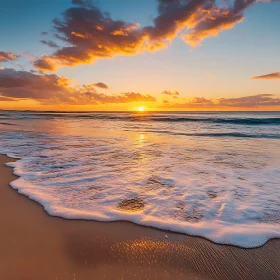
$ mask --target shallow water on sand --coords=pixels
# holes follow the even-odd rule
[[[247,247],[255,247],[264,244],[269,238],[280,237],[280,113],[45,113],[0,111],[0,152],[22,159],[10,164],[21,177],[12,183],[12,187],[42,204],[49,214],[68,218],[102,220],[100,221],[128,220],[136,223],[205,237],[213,241]]]

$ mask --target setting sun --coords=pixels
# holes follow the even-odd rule
[[[144,106],[140,106],[139,108],[138,106],[138,111],[141,112],[145,111],[145,107]]]

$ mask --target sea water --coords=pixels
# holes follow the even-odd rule
[[[0,153],[21,159],[8,165],[14,167],[14,173],[20,176],[11,186],[30,198],[40,203],[50,215],[73,219],[82,219],[104,221],[124,220],[147,226],[203,237],[218,243],[229,244],[247,248],[261,246],[271,238],[280,237],[280,113],[235,113],[145,112],[141,113],[101,112],[77,112],[73,113],[47,112],[28,112],[0,111]]]

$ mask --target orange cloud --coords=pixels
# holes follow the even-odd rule
[[[57,67],[56,67],[54,59],[47,57],[49,56],[44,55],[39,59],[35,60],[34,65],[36,69],[44,71],[46,70],[49,71],[55,71]]]
[[[238,7],[234,6],[234,8],[218,7],[215,4],[206,10],[204,9],[200,10],[197,15],[198,19],[194,18],[195,23],[193,27],[190,32],[182,36],[182,39],[193,47],[200,45],[203,40],[209,37],[217,36],[221,31],[233,28],[236,24],[242,22],[244,18],[242,13],[245,8],[257,1],[255,0],[250,0],[246,2],[246,4],[244,0],[243,4]],[[238,1],[241,3],[243,1]]]
[[[20,55],[10,52],[0,51],[0,62],[6,62],[16,60]]]
[[[162,106],[162,108],[169,109],[185,109],[201,108],[210,109],[233,108],[258,108],[267,107],[280,106],[280,98],[275,96],[271,94],[261,94],[257,95],[235,98],[229,98],[211,99],[207,99],[203,97],[197,97],[186,99],[180,103],[169,103]]]
[[[258,76],[253,77],[250,79],[255,80],[280,80],[280,72],[274,72],[269,74]]]
[[[165,90],[162,92],[162,94],[172,96],[179,96],[180,95],[178,91],[172,91],[174,92]]]
[[[151,96],[133,92],[129,92],[111,95],[100,93],[95,88],[101,88],[105,89],[109,87],[105,84],[100,82],[90,85],[86,85],[75,87],[71,87],[71,80],[65,77],[60,77],[54,74],[37,74],[33,72],[19,71],[9,68],[7,68],[0,70],[0,101],[12,101],[28,99],[34,100],[44,105],[55,105],[59,104],[76,105],[94,105],[112,103],[149,102],[156,102],[155,98]]]
[[[68,45],[59,49],[49,56],[44,55],[35,61],[34,65],[37,69],[47,71],[55,71],[57,67],[66,66],[72,66],[91,63],[100,58],[111,58],[117,55],[134,55],[147,51],[153,52],[163,48],[168,47],[170,42],[177,36],[183,32],[181,36],[184,41],[192,46],[197,46],[206,38],[217,35],[223,30],[229,29],[244,19],[243,11],[259,0],[234,0],[232,6],[230,1],[225,1],[220,5],[216,4],[216,0],[186,0],[182,1],[172,0],[158,0],[158,16],[153,20],[153,25],[140,28],[139,24],[125,22],[120,20],[113,20],[108,14],[102,12],[88,0],[72,0],[73,4],[78,6],[71,7],[64,12],[62,18],[54,20],[55,37]],[[43,41],[51,46],[56,46],[56,43],[49,41]],[[271,2],[274,0],[261,0],[264,2]]]
[[[210,72],[206,72],[205,75],[209,77],[214,77],[214,74]]]
[[[3,101],[18,101],[16,99],[3,96],[0,95],[0,99],[1,103]]]

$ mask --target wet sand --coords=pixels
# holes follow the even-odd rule
[[[40,205],[24,196],[19,194],[9,186],[9,183],[17,178],[12,172],[12,168],[3,165],[13,160],[5,156],[0,156],[0,280],[38,280],[67,279],[75,280],[102,279],[196,279],[280,279],[280,240],[272,240],[262,247],[255,249],[241,249],[236,247],[216,244],[202,238],[194,237],[162,231],[151,228],[143,227],[127,222],[114,222],[106,223],[90,221],[68,220],[49,216]],[[164,236],[168,234],[168,240]]]

